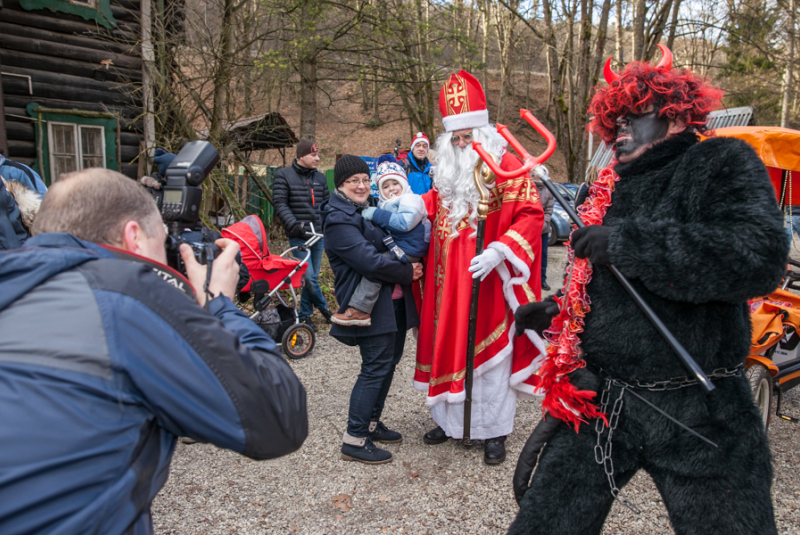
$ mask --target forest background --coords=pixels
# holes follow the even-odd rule
[[[242,154],[227,134],[231,125],[246,118],[279,111],[299,137],[314,140],[321,146],[322,167],[332,167],[337,154],[350,153],[373,157],[394,148],[396,138],[407,148],[412,134],[423,130],[432,141],[442,130],[438,105],[438,93],[446,76],[463,68],[477,76],[488,93],[490,121],[507,124],[532,154],[544,147],[537,134],[519,119],[518,108],[528,108],[557,136],[558,154],[547,163],[558,181],[582,182],[589,153],[598,143],[586,134],[588,103],[609,55],[616,69],[633,60],[657,60],[659,42],[673,50],[675,66],[684,66],[711,79],[726,91],[725,107],[753,106],[756,124],[800,127],[798,93],[795,87],[797,0],[422,0],[153,0],[150,22],[152,45],[142,47],[154,89],[150,101],[156,145],[175,151],[187,141],[205,136],[218,148],[224,160],[236,165],[284,165],[277,150]],[[237,219],[244,214],[244,205],[222,177],[213,177],[209,183]],[[289,148],[285,157],[289,164],[294,152]]]

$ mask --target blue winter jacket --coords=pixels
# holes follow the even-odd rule
[[[410,188],[413,193],[420,195],[427,193],[432,188],[432,181],[430,176],[432,165],[426,157],[420,164],[412,154],[408,154],[407,163],[405,168]]]
[[[299,449],[307,434],[306,393],[291,369],[277,353],[274,342],[222,295],[209,302],[209,313],[143,263],[113,256],[108,250],[66,234],[42,234],[29,240],[24,249],[0,254],[0,500],[0,532],[4,534],[153,534],[150,503],[166,481],[177,436],[186,436],[239,452],[253,459],[269,459]]]
[[[431,228],[424,202],[421,197],[407,190],[403,195],[384,201],[382,196],[378,208],[368,208],[362,213],[363,217],[376,223],[391,234],[395,242],[406,254],[421,258],[427,255],[430,243]]]
[[[0,176],[6,179],[16,180],[31,189],[36,191],[41,196],[46,193],[47,188],[40,176],[32,169],[28,166],[9,160],[0,153]]]

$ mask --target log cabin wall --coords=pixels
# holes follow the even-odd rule
[[[79,168],[104,162],[105,167],[116,169],[133,178],[137,176],[142,133],[142,107],[141,98],[142,64],[140,49],[139,0],[0,0],[0,69],[2,73],[2,97],[8,146],[7,157],[35,168],[50,184],[57,160],[62,169],[70,147],[75,150],[74,160]]]

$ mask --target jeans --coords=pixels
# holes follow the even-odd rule
[[[789,216],[788,213],[785,217],[786,233],[787,231],[788,239],[791,248],[792,240],[792,231],[800,237],[800,216],[795,215]]]
[[[369,423],[380,419],[393,378],[396,367],[403,353],[406,333],[405,301],[402,297],[393,301],[397,332],[358,338],[358,344],[362,358],[361,369],[351,395],[348,418],[347,433],[353,437],[367,437],[369,433]]]
[[[309,260],[305,278],[309,283],[305,285],[302,291],[301,304],[299,314],[300,317],[308,317],[313,314],[315,305],[319,310],[326,310],[328,305],[321,291],[318,280],[320,270],[322,255],[324,248],[324,240],[321,240],[309,248],[311,255]],[[290,238],[290,246],[295,247],[300,246],[304,244],[306,240],[299,238]],[[307,253],[296,250],[292,252],[296,258],[303,259]]]
[[[541,252],[541,279],[542,283],[546,283],[547,261],[547,256],[549,237],[549,233],[543,233],[541,236],[542,247]]]

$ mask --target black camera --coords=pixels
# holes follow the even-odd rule
[[[202,195],[202,190],[200,186],[220,160],[219,154],[209,141],[191,141],[184,146],[167,168],[163,178],[165,183],[161,189],[160,207],[162,219],[168,226],[168,236],[166,246],[168,265],[185,273],[185,269],[179,253],[180,243],[186,243],[191,246],[199,263],[204,264],[212,262],[221,251],[199,224]]]

